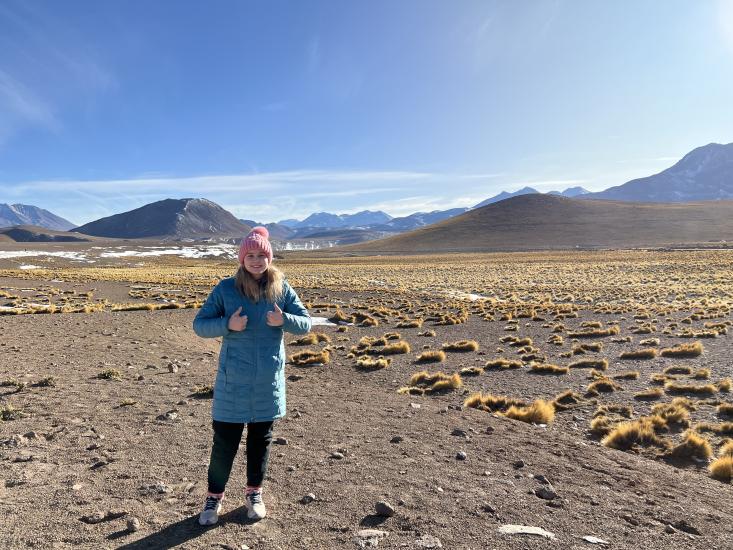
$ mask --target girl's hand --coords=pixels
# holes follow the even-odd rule
[[[277,304],[274,304],[274,311],[268,311],[266,315],[266,321],[267,325],[274,327],[282,326],[284,322],[283,315],[282,311]]]
[[[234,331],[242,331],[246,328],[248,317],[245,315],[239,315],[242,310],[241,305],[232,315],[229,319],[228,324],[229,330]]]

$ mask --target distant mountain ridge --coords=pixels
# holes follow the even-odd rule
[[[178,239],[224,238],[240,238],[251,229],[217,204],[205,199],[185,198],[187,199],[167,199],[148,204],[136,209],[104,218],[78,227],[75,231],[84,234],[103,237],[122,238]]]
[[[687,154],[671,167],[655,175],[632,180],[622,185],[613,187],[600,192],[590,193],[582,197],[586,199],[605,199],[640,202],[689,202],[733,199],[733,143],[723,145],[712,143],[695,149]]]
[[[21,225],[29,225],[41,227],[58,231],[67,231],[77,226],[73,223],[47,210],[32,205],[16,204],[8,204],[0,203],[0,227],[7,227]]]

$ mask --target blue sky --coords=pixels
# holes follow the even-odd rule
[[[167,197],[206,197],[242,217],[266,222],[324,211],[343,213],[376,208],[395,215],[474,204],[503,190],[513,191],[528,184],[544,191],[578,185],[596,191],[663,170],[698,145],[733,142],[733,0],[499,1],[375,0],[363,1],[129,0],[124,2],[4,0],[0,4],[0,202],[36,204],[80,224]]]

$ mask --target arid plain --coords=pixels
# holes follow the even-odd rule
[[[256,524],[243,519],[244,467],[238,456],[220,525],[204,529],[195,522],[203,500],[210,442],[210,391],[217,363],[218,341],[197,338],[190,327],[197,308],[218,279],[234,272],[231,248],[188,245],[95,242],[91,244],[3,244],[0,259],[0,516],[0,547],[7,548],[380,548],[733,548],[731,489],[733,421],[731,338],[733,299],[733,250],[656,250],[438,255],[406,257],[345,257],[293,254],[276,260],[318,321],[310,338],[288,337],[288,416],[278,423],[265,497],[270,516]],[[508,524],[542,528],[544,534],[507,534]],[[380,500],[389,504],[394,514],[375,511]]]

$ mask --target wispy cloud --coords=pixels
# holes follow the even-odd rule
[[[40,124],[50,129],[58,128],[58,122],[53,114],[50,106],[29,88],[5,71],[0,68],[0,128],[14,119],[20,119],[28,122]]]

